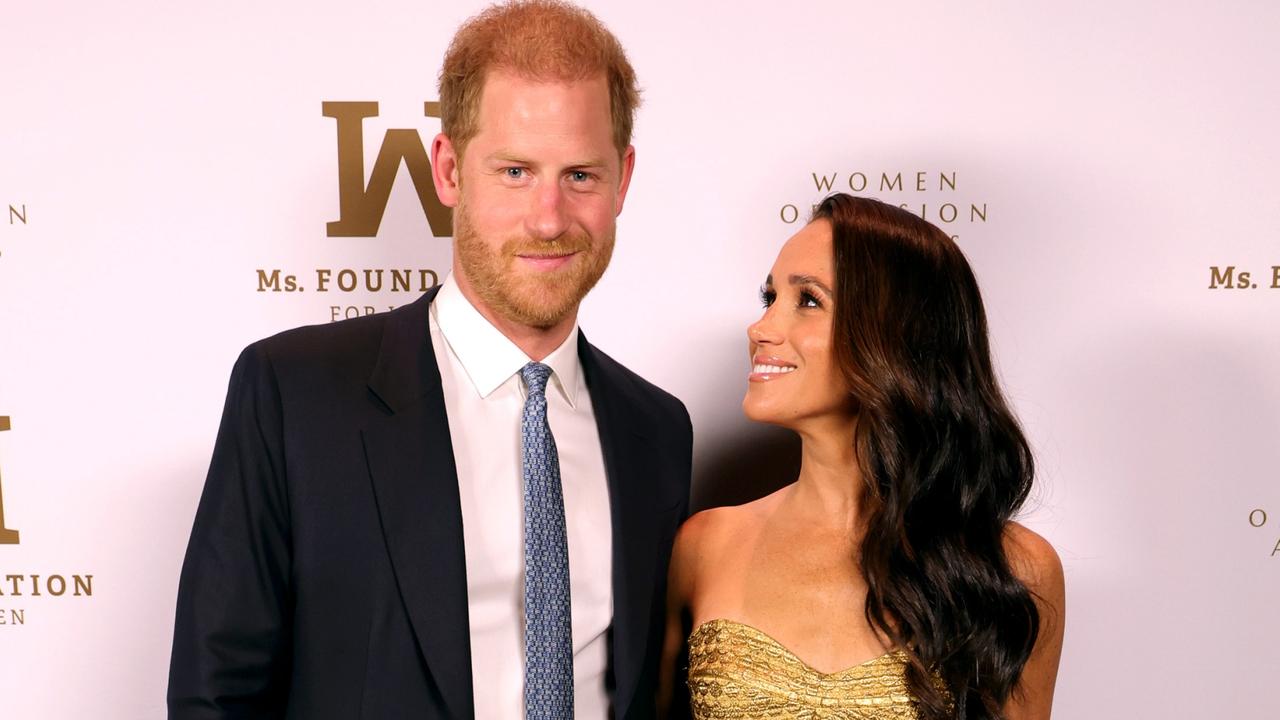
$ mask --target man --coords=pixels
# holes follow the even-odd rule
[[[577,307],[606,268],[635,159],[629,133],[638,96],[632,71],[616,39],[588,12],[539,0],[491,8],[458,30],[441,72],[442,129],[431,150],[437,194],[455,213],[453,274],[418,302],[383,315],[287,332],[247,347],[237,364],[181,577],[168,699],[171,718],[485,718],[652,717],[666,572],[674,531],[687,513],[692,430],[684,406],[589,345],[576,326]]]

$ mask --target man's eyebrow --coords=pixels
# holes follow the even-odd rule
[[[504,162],[513,162],[523,164],[528,164],[528,160],[517,153],[504,149],[499,149],[489,155],[487,159],[491,161]]]
[[[516,152],[506,149],[498,149],[489,155],[486,159],[496,162],[508,162],[529,165],[533,163],[530,159]],[[603,168],[607,167],[607,161],[602,158],[590,158],[582,161],[572,162],[565,166],[569,169],[578,168]]]
[[[807,285],[814,285],[827,295],[834,297],[834,294],[829,287],[812,275],[794,274],[789,276],[789,283],[794,286]]]

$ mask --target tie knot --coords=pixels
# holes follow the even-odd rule
[[[538,396],[545,395],[546,385],[552,371],[549,366],[536,362],[530,362],[523,367],[520,372],[522,378],[526,385],[530,396]]]

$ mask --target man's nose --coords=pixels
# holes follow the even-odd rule
[[[529,236],[543,240],[551,240],[561,236],[568,230],[569,222],[564,192],[558,182],[540,183],[533,193],[532,204],[526,223]]]

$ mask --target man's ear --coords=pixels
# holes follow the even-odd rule
[[[635,150],[633,145],[629,145],[622,157],[621,168],[620,181],[615,210],[615,216],[621,213],[628,188],[634,167],[635,157]]]
[[[442,204],[450,208],[457,207],[460,195],[460,183],[459,178],[461,160],[455,149],[453,142],[447,135],[441,133],[436,135],[432,143],[430,157],[433,181],[435,186],[436,193]]]

